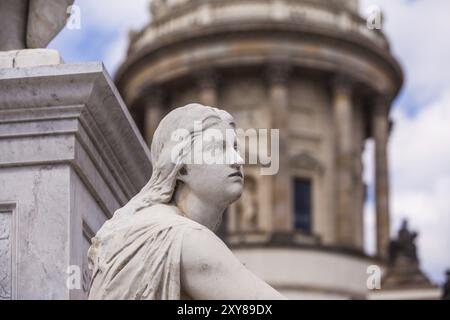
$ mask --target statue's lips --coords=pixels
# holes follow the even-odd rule
[[[237,171],[233,173],[228,176],[229,177],[234,177],[234,176],[238,177],[243,178],[243,176],[241,172],[239,171]]]

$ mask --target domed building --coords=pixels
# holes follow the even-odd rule
[[[402,70],[390,51],[388,41],[380,30],[368,28],[366,21],[358,14],[358,0],[153,0],[151,4],[152,22],[140,31],[131,33],[128,57],[117,73],[116,83],[146,141],[150,143],[155,129],[162,117],[173,108],[196,102],[226,109],[236,118],[238,128],[279,129],[279,172],[275,175],[260,175],[260,164],[248,164],[245,168],[246,182],[242,198],[228,210],[221,235],[245,266],[290,298],[368,298],[367,271],[370,265],[385,266],[389,238],[389,189],[387,151],[390,124],[389,115],[391,104],[403,84]],[[376,257],[364,254],[363,209],[367,190],[362,179],[362,153],[367,139],[375,141]]]

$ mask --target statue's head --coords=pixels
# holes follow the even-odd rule
[[[234,119],[230,114],[223,110],[198,104],[190,104],[173,110],[163,118],[154,134],[151,148],[153,171],[150,181],[133,200],[139,206],[134,210],[160,203],[167,204],[172,202],[177,189],[184,188],[195,194],[197,198],[203,201],[213,202],[226,207],[240,197],[243,187],[243,161],[238,153]]]
[[[408,221],[407,219],[403,219],[402,221],[401,228],[404,229],[408,229]]]

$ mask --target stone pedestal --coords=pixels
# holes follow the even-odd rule
[[[89,277],[86,254],[91,238],[100,226],[112,215],[115,210],[125,204],[148,180],[151,174],[150,154],[112,82],[101,63],[84,63],[80,64],[45,66],[29,68],[0,69],[0,299],[82,299],[86,297]]]
[[[41,66],[57,65],[62,63],[62,58],[56,50],[48,49],[26,49],[22,50],[14,50],[10,51],[0,52],[0,68],[25,68]]]
[[[433,284],[421,270],[418,263],[414,263],[403,257],[400,257],[394,265],[388,267],[383,277],[381,284],[381,290],[375,290],[369,294],[368,298],[374,300],[440,300],[441,292],[440,288]]]

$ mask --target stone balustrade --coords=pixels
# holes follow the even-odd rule
[[[273,0],[225,0],[215,0],[217,1],[188,2],[173,9],[169,14],[158,17],[145,29],[133,39],[131,47],[134,52],[146,45],[187,30],[225,24],[242,22],[246,23],[257,22],[269,22],[289,24],[301,28],[302,26],[317,27],[324,31],[340,31],[347,34],[360,37],[382,48],[388,48],[388,43],[381,31],[367,28],[366,21],[355,12],[345,7],[331,6],[323,1]]]

